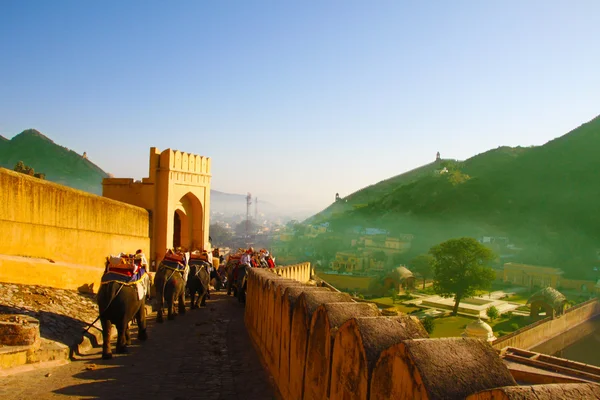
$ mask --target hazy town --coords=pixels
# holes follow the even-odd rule
[[[82,3],[9,0],[0,4],[0,48],[13,65],[0,65],[4,91],[0,116],[0,399],[329,399],[600,399],[600,169],[600,117],[597,105],[599,55],[593,40],[600,32],[594,17],[600,10],[594,2],[547,4],[542,12],[532,4],[432,4],[339,2],[278,4],[259,1],[228,3]]]

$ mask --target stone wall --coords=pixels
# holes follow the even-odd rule
[[[311,279],[310,263],[275,269],[253,269],[249,272],[245,321],[249,333],[269,372],[273,377],[282,399],[389,399],[393,398],[422,399],[436,398],[461,399],[476,393],[496,388],[517,385],[495,350],[485,342],[471,338],[430,339],[418,319],[406,315],[383,317],[375,305],[356,302],[347,294],[314,285]]]
[[[566,310],[564,314],[553,319],[549,317],[513,332],[494,341],[492,345],[494,348],[499,350],[505,347],[515,347],[527,350],[539,345],[592,318],[600,313],[600,305],[597,299],[593,299]]]
[[[0,169],[0,281],[27,284],[41,284],[62,288],[75,289],[85,285],[93,285],[97,289],[107,255],[122,252],[135,252],[138,248],[147,253],[150,245],[148,212],[143,209],[5,169]]]

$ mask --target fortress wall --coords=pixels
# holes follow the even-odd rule
[[[522,328],[493,342],[492,346],[496,349],[500,350],[506,347],[515,347],[527,350],[539,345],[596,316],[600,314],[600,304],[597,299],[593,299],[586,302],[566,310],[564,314],[553,319],[549,317],[539,322]]]
[[[315,285],[306,279],[312,273],[309,262],[273,270],[253,268],[248,273],[247,299],[245,321],[250,336],[266,367],[273,378],[282,399],[321,399],[460,398],[479,392],[505,386],[515,386],[515,382],[496,351],[487,342],[464,338],[430,339],[418,319],[404,315],[393,317],[381,316],[376,306],[366,303],[357,303],[346,294]]]
[[[8,256],[3,258],[0,273],[0,281],[33,284],[43,284],[72,289],[97,282],[104,268],[105,256],[121,252],[135,252],[138,248],[147,253],[150,245],[149,234],[149,217],[146,210],[133,206],[5,169],[0,168],[0,254]],[[28,265],[27,275],[22,270],[24,265]]]
[[[554,384],[526,386],[514,387],[516,386],[498,388],[484,391],[468,396],[465,400],[514,400],[529,399],[544,400],[567,399],[596,399],[600,398],[600,385],[589,383],[570,383],[568,384]]]

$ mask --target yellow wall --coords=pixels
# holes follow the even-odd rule
[[[147,253],[149,249],[149,219],[147,211],[143,209],[8,170],[0,167],[0,254],[15,256],[35,257],[97,268],[100,275],[103,270],[106,255],[122,252],[135,252],[138,248]],[[2,269],[21,268],[11,261],[3,260]],[[45,276],[41,275],[32,284],[43,284]]]
[[[492,347],[499,350],[508,347],[515,347],[523,349],[530,349],[547,341],[571,329],[575,326],[600,314],[600,305],[597,299],[594,299],[569,309],[562,315],[554,319],[549,317],[536,323],[522,328],[498,339],[492,343]]]
[[[558,289],[572,289],[584,292],[594,292],[596,282],[585,280],[575,280],[562,277],[562,270],[555,268],[514,263],[504,263],[503,278],[504,282],[530,287],[550,287]]]

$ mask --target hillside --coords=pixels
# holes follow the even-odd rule
[[[0,166],[12,169],[18,161],[22,161],[27,165],[32,167],[37,172],[46,174],[46,179],[61,184],[96,194],[101,194],[101,182],[103,178],[108,176],[102,169],[75,152],[59,145],[36,130],[30,129],[22,132],[9,140],[0,140]]]
[[[565,135],[538,147],[528,148],[513,148],[503,147],[480,154],[463,162],[449,163],[450,174],[428,175],[409,183],[379,191],[376,184],[371,190],[382,194],[364,207],[343,213],[332,221],[342,226],[369,222],[395,231],[415,233],[419,238],[415,251],[423,251],[436,242],[460,235],[478,236],[483,235],[495,235],[508,236],[526,249],[519,257],[524,261],[567,268],[567,272],[580,267],[579,276],[591,265],[597,263],[596,249],[600,247],[600,214],[598,206],[600,191],[597,150],[600,146],[600,119],[598,117]]]
[[[433,175],[435,171],[441,169],[443,161],[452,161],[450,160],[436,160],[436,161],[408,171],[366,187],[359,190],[343,198],[341,201],[335,202],[324,210],[307,220],[308,223],[317,223],[328,220],[333,217],[365,206],[373,202],[378,200],[383,196],[399,187],[416,181],[422,178]]]

